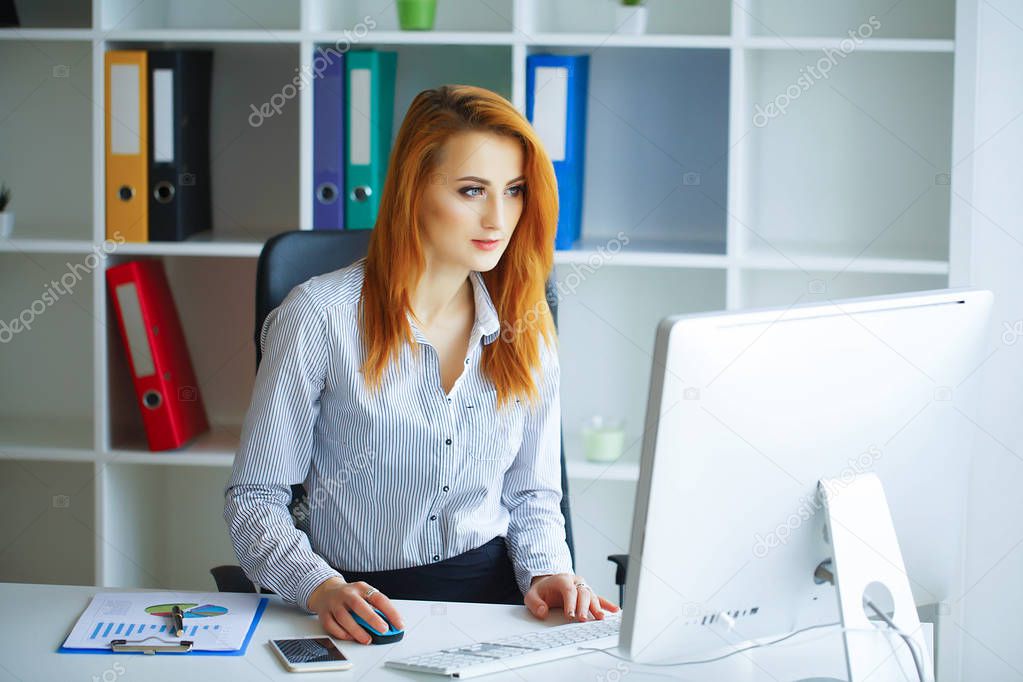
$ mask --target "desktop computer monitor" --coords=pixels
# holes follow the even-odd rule
[[[623,655],[640,662],[678,660],[727,651],[757,638],[788,633],[807,626],[839,621],[835,587],[814,582],[814,570],[831,556],[816,489],[819,478],[845,481],[872,471],[882,482],[915,602],[954,610],[963,589],[963,532],[971,447],[978,430],[975,406],[992,296],[984,290],[944,290],[735,312],[673,316],[662,321],[657,332],[631,541],[620,649]],[[956,655],[953,635],[937,632],[942,658]]]

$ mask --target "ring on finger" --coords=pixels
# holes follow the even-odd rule
[[[372,587],[366,591],[363,595],[364,600],[369,601],[375,594],[379,592],[378,588]]]

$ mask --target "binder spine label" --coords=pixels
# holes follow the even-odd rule
[[[137,155],[141,150],[141,130],[144,123],[141,119],[140,94],[139,90],[141,75],[138,65],[120,64],[112,64],[110,70],[110,93],[113,118],[111,122],[111,154]]]
[[[568,69],[564,67],[539,67],[535,68],[535,96],[533,117],[535,130],[543,142],[552,162],[562,161],[566,160],[568,100]]]
[[[152,82],[153,122],[153,162],[174,163],[174,75],[172,69],[154,69]]]
[[[370,69],[352,69],[350,73],[351,100],[349,104],[349,137],[350,163],[357,165],[368,165],[372,162],[371,149],[373,103],[372,98],[371,73]]]
[[[135,375],[140,378],[151,376],[156,372],[142,313],[137,288],[134,283],[119,284],[115,289],[116,295],[124,326]]]

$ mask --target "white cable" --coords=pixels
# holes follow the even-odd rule
[[[840,622],[834,622],[805,627],[773,640],[761,643],[755,643],[749,646],[712,658],[689,661],[649,663],[640,663],[640,665],[654,667],[672,667],[694,665],[716,662],[744,652],[759,648],[772,646],[808,631],[839,626]],[[893,630],[902,637],[909,647],[916,665],[920,682],[924,680],[922,671],[911,639],[892,623]],[[599,652],[620,660],[634,663],[632,659],[612,653],[610,650],[591,647],[579,647],[579,650]],[[860,628],[841,628],[841,632],[864,631]]]
[[[868,598],[864,596],[863,600],[865,604],[895,632],[902,638],[911,652],[914,664],[916,669],[919,682],[924,682],[924,675],[921,663],[916,650],[915,644],[910,636],[903,631],[893,622],[889,616],[880,609]]]
[[[835,622],[810,626],[794,631],[786,635],[768,642],[758,643],[712,658],[700,660],[678,662],[644,663],[640,665],[656,667],[670,667],[703,664],[719,661],[741,653],[755,649],[774,645],[808,631],[833,627],[841,623]],[[590,647],[578,647],[582,650],[601,652],[620,660],[634,662],[630,659],[613,653],[608,650]]]

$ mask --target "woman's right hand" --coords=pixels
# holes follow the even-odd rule
[[[372,643],[369,633],[355,621],[349,611],[353,611],[361,616],[363,620],[379,632],[386,632],[388,628],[387,623],[374,611],[375,607],[385,614],[396,629],[404,629],[404,624],[398,612],[390,600],[382,593],[377,591],[372,594],[368,602],[363,596],[374,588],[364,582],[348,583],[337,577],[332,577],[322,583],[313,591],[308,600],[308,608],[317,614],[323,628],[329,635],[342,640],[351,640],[366,644]]]

